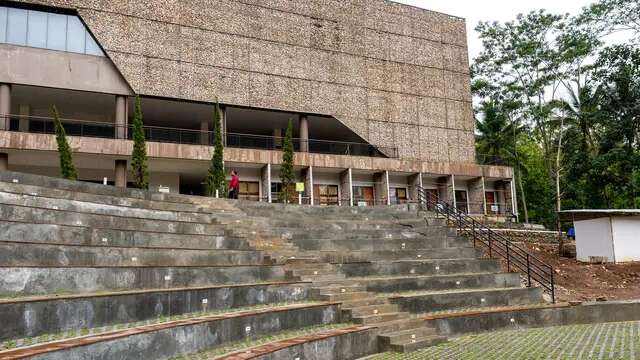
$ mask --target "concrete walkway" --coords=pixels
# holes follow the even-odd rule
[[[640,359],[640,321],[586,325],[579,325],[496,332],[462,337],[451,339],[447,343],[410,353],[400,354],[386,353],[368,357],[367,360],[381,360],[464,359],[556,359],[560,360],[579,359]]]

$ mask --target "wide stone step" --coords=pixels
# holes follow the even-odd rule
[[[384,239],[380,238],[356,239],[293,239],[290,241],[304,251],[338,251],[386,251],[415,250],[435,248],[460,247],[468,246],[469,242],[465,239],[453,238],[443,235],[441,236],[435,236],[423,239]]]
[[[382,313],[353,317],[352,320],[354,323],[370,325],[373,324],[377,324],[395,320],[408,319],[410,318],[410,314],[405,312],[391,312],[389,313]]]
[[[7,267],[24,267],[28,266],[43,267],[63,267],[67,266],[78,267],[126,267],[149,266],[229,266],[268,265],[272,263],[263,253],[256,251],[210,250],[161,249],[127,248],[108,246],[79,246],[45,245],[25,243],[0,243],[0,265]]]
[[[17,194],[4,192],[0,191],[0,203],[7,205],[13,205],[44,209],[49,209],[62,211],[77,212],[88,214],[105,215],[144,219],[185,222],[190,222],[208,224],[212,223],[216,218],[210,214],[205,214],[194,212],[182,212],[174,211],[154,210],[124,206],[101,204],[90,202],[52,198],[28,194]]]
[[[407,330],[424,327],[426,322],[422,319],[416,318],[405,318],[393,321],[389,321],[381,324],[376,324],[379,329],[379,333],[382,334],[398,331]]]
[[[444,336],[435,335],[431,335],[415,339],[405,340],[390,344],[389,347],[390,350],[396,352],[412,352],[420,349],[437,345],[446,342],[447,338]]]
[[[393,304],[374,304],[372,305],[363,306],[352,308],[342,308],[346,311],[350,311],[352,317],[357,317],[369,315],[374,315],[386,313],[399,312],[400,310],[398,306]]]
[[[500,271],[500,264],[498,260],[488,259],[448,259],[428,260],[416,259],[414,260],[380,261],[365,263],[351,263],[343,264],[339,267],[339,271],[348,277],[364,277],[373,275],[380,276],[391,276],[402,275],[406,276],[417,275],[444,275],[460,273],[493,272]]]
[[[318,229],[270,228],[269,230],[270,234],[286,239],[293,239],[300,240],[311,239],[315,240],[330,239],[340,240],[379,239],[423,239],[438,236],[455,235],[455,232],[448,228],[442,227],[426,227],[422,229],[406,229],[402,228],[394,229],[384,228],[378,229],[356,230],[346,231],[342,229]]]
[[[80,293],[122,290],[208,286],[239,283],[252,283],[285,280],[283,266],[265,266],[179,267],[74,267],[0,267],[0,296],[9,297],[46,294],[51,293]]]
[[[414,249],[410,250],[364,251],[358,251],[358,250],[346,252],[336,251],[323,251],[319,254],[325,261],[335,263],[359,262],[391,260],[406,260],[421,259],[425,260],[432,259],[473,259],[477,258],[480,252],[474,248],[470,247],[452,247],[450,248]]]
[[[323,287],[314,288],[311,292],[320,295],[325,295],[343,293],[361,292],[366,290],[364,286],[325,286]]]
[[[321,294],[318,296],[320,300],[325,301],[329,301],[334,302],[354,300],[372,297],[370,293],[365,291],[355,291],[353,292],[347,292],[341,293],[343,292],[325,294]]]
[[[333,285],[361,285],[366,287],[368,291],[384,293],[395,293],[418,290],[430,290],[469,289],[492,288],[511,288],[520,286],[520,275],[516,273],[488,272],[490,273],[457,274],[449,275],[415,276],[389,276],[350,278],[340,281],[334,280],[326,283]],[[324,282],[318,282],[313,285],[318,286],[326,285]]]
[[[428,292],[417,292],[402,294],[397,294],[390,298],[393,303],[399,305],[401,310],[413,313],[423,313],[464,308],[474,308],[536,304],[540,304],[544,302],[542,288],[532,288],[514,287],[512,288],[484,289],[471,289],[444,291]]]
[[[187,222],[182,222],[159,220],[154,220],[131,218],[124,216],[120,216],[102,215],[28,207],[12,205],[4,205],[0,207],[0,220],[30,223],[37,224],[51,224],[84,227],[100,228],[124,230],[147,231],[162,233],[193,234],[200,235],[221,235],[221,231],[224,231],[225,227],[218,225],[203,224]]]
[[[392,332],[387,332],[383,333],[378,337],[382,340],[383,344],[387,344],[403,342],[407,340],[414,340],[420,338],[429,336],[436,335],[435,329],[423,326],[414,328],[396,331]]]
[[[95,328],[190,313],[224,310],[255,305],[303,301],[308,298],[308,284],[300,283],[276,283],[236,284],[225,286],[182,288],[150,289],[120,292],[107,292],[79,295],[50,294],[46,296],[0,299],[0,317],[5,325],[0,326],[0,341],[18,338],[35,337],[44,334],[53,334],[81,328]]]
[[[382,297],[373,296],[354,300],[350,300],[342,301],[342,308],[345,309],[360,307],[364,306],[379,305],[384,305],[389,303],[389,300]]]

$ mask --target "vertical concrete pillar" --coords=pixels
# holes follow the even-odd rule
[[[299,123],[300,133],[300,151],[303,152],[308,152],[309,150],[309,138],[308,123],[308,119],[307,115],[302,115],[301,114]]]
[[[7,171],[8,169],[8,154],[6,153],[0,153],[0,171]]]
[[[450,204],[456,207],[455,200],[455,178],[454,174],[449,176],[443,177],[438,180],[438,187],[439,195],[441,200]]]
[[[410,187],[409,192],[410,200],[415,202],[418,201],[418,189],[423,187],[422,177],[422,173],[419,173],[409,176],[408,183]]]
[[[271,164],[267,164],[261,168],[261,190],[262,192],[260,201],[265,200],[270,203],[272,202],[271,185]]]
[[[470,214],[481,214],[486,215],[486,200],[484,188],[484,177],[477,177],[468,181],[469,204],[470,202],[469,211]]]
[[[511,179],[510,183],[511,187],[512,207],[512,211],[514,214],[516,218],[516,222],[519,222],[519,210],[517,204],[517,193],[516,189],[515,180]]]
[[[390,195],[389,178],[389,173],[385,169],[385,171],[374,174],[376,203],[379,204],[390,205],[391,203]]]
[[[340,175],[340,205],[345,206],[354,206],[353,192],[352,169],[349,168],[343,171]]]
[[[128,113],[127,97],[122,95],[116,95],[116,102],[115,123],[116,129],[115,134],[117,139],[127,139],[127,125]]]
[[[4,83],[0,83],[0,130],[9,130],[9,117],[11,110],[11,85]]]
[[[29,130],[29,118],[31,114],[31,106],[28,104],[21,104],[19,107],[19,131],[22,132],[28,132]]]
[[[310,205],[315,205],[314,197],[313,180],[313,169],[310,165],[308,168],[302,170],[302,179],[304,183],[305,187],[305,192],[304,194],[306,198],[307,198]]]
[[[209,137],[209,123],[208,119],[202,119],[200,122],[200,132],[201,130],[200,136],[200,140],[202,145],[209,145],[210,142]]]
[[[226,106],[222,106],[220,107],[221,115],[222,136],[222,138],[224,146],[228,145],[227,144],[227,110]]]
[[[126,188],[127,186],[127,160],[115,160],[115,186],[117,187]]]

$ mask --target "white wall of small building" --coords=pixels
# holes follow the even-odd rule
[[[640,216],[634,216],[632,217],[613,217],[611,229],[614,242],[613,245],[615,256],[615,260],[617,263],[621,262],[640,261]]]
[[[589,262],[591,257],[606,257],[610,262],[615,261],[613,246],[613,241],[611,227],[611,221],[609,217],[577,221],[574,222],[576,235],[576,243],[577,261]]]

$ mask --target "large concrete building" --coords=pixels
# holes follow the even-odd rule
[[[52,131],[51,106],[56,105],[63,119],[82,180],[126,185],[126,170],[132,147],[130,127],[134,95],[141,96],[153,188],[162,187],[172,192],[200,194],[211,154],[213,104],[217,98],[223,107],[227,167],[240,170],[243,197],[275,202],[278,190],[283,129],[293,119],[296,153],[295,162],[301,181],[306,182],[305,203],[351,205],[411,201],[419,185],[475,214],[511,214],[514,201],[511,168],[478,165],[475,161],[474,131],[464,19],[383,0],[318,0],[296,1],[274,0],[140,0],[32,0],[0,3],[0,117],[0,168],[49,175],[58,175],[56,144]]]

